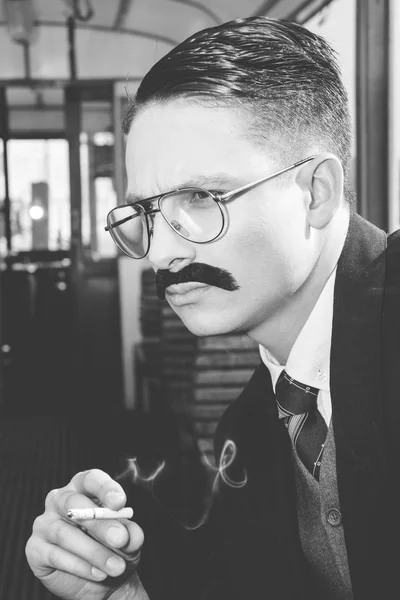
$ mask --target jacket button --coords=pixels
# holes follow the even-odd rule
[[[338,509],[334,508],[332,508],[327,511],[327,520],[330,525],[334,527],[341,525],[342,521],[342,517],[341,513]]]

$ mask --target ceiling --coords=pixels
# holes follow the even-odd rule
[[[194,32],[235,18],[256,15],[290,18],[302,22],[321,7],[327,4],[328,0],[125,0],[0,0],[0,81],[14,82],[28,80],[106,79],[138,81],[154,63],[177,44]],[[11,37],[7,20],[11,10],[19,7],[26,11],[16,15],[20,20],[25,16],[26,30],[30,29],[29,44],[16,43]],[[74,26],[73,55],[69,44],[68,19]]]

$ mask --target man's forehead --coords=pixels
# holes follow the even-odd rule
[[[235,112],[227,108],[223,109],[208,108],[180,100],[164,104],[155,104],[141,110],[135,117],[128,135],[126,160],[129,188],[136,188],[139,194],[153,195],[191,184],[202,187],[217,186],[231,186],[236,180],[241,182],[246,170],[244,163],[251,163],[253,153],[259,153],[259,148],[249,142],[243,134],[242,126]]]
[[[131,128],[128,137],[128,142],[134,148],[139,145],[146,144],[146,141],[155,141],[161,144],[161,150],[164,144],[169,145],[177,138],[189,141],[194,138],[215,143],[218,139],[222,143],[222,136],[236,139],[238,142],[246,139],[247,122],[238,111],[231,107],[223,106],[205,106],[197,102],[181,98],[166,102],[153,103],[138,110],[131,124]]]

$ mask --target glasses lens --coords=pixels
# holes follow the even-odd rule
[[[112,210],[109,214],[107,219],[107,223],[110,232],[115,242],[122,251],[133,258],[141,258],[146,255],[149,245],[149,239],[146,218],[140,208],[136,208],[132,206],[121,206]]]
[[[214,199],[207,191],[199,188],[189,188],[163,196],[160,203],[160,209],[164,217],[175,230],[183,237],[194,242],[207,242],[213,240],[221,233],[224,224],[223,215],[218,203]]]

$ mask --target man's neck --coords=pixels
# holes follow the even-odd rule
[[[283,365],[287,362],[291,349],[313,309],[322,291],[339,260],[347,233],[349,221],[349,211],[346,206],[338,211],[331,223],[319,258],[308,278],[298,290],[285,302],[279,308],[272,318],[247,334],[253,339],[268,349],[273,356]]]

